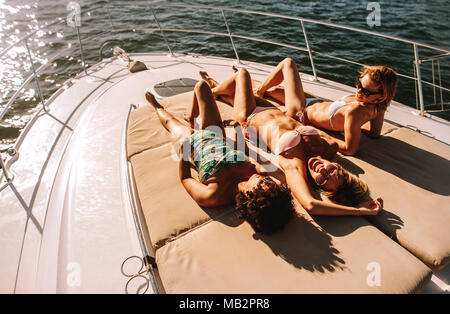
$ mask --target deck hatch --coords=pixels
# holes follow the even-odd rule
[[[176,79],[159,83],[159,84],[154,85],[154,91],[161,97],[168,97],[172,96],[191,91],[193,90],[195,85],[198,81],[190,78],[180,78]]]

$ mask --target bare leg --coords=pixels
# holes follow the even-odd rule
[[[265,92],[264,95],[264,96],[269,97],[271,97],[283,104],[285,104],[285,90],[283,86],[277,85],[279,86],[272,87]]]
[[[233,105],[233,119],[240,123],[245,122],[247,118],[256,107],[255,99],[252,88],[252,83],[250,75],[246,69],[240,69],[222,83],[212,89],[212,91],[215,96],[219,96],[223,99],[228,99],[228,102]]]
[[[200,128],[204,129],[210,126],[217,126],[221,128],[222,132],[224,132],[222,124],[222,120],[215,98],[207,81],[203,80],[196,84],[194,91],[194,99],[193,99],[191,112],[197,112],[200,119]]]
[[[174,142],[179,142],[177,141],[183,140],[190,136],[191,132],[193,131],[171,114],[165,110],[163,106],[157,101],[153,94],[146,92],[145,96],[147,100],[155,109],[158,117],[161,123],[167,131],[169,131]]]
[[[234,104],[235,82],[235,78],[231,78],[222,84],[221,88],[216,88],[221,84],[214,79],[208,75],[208,73],[204,71],[200,71],[200,75],[203,79],[207,81],[213,92],[213,94],[216,98],[226,102],[232,105]],[[252,80],[252,86],[258,86],[262,83],[260,81]],[[239,71],[233,64],[232,68],[235,74]]]
[[[236,73],[230,77],[220,84],[214,84],[214,86],[210,85],[213,93],[216,99],[220,98],[222,100],[228,103],[233,105],[234,103],[234,97],[236,86],[235,82],[236,80]],[[215,79],[214,82],[216,82]]]
[[[202,79],[206,81],[210,87],[212,89],[220,85],[216,80],[210,77],[206,71],[200,71],[199,73]]]
[[[207,72],[203,71],[200,71],[199,73],[203,80],[205,80],[208,84],[212,90],[215,88],[221,84],[214,79],[209,76]],[[228,95],[217,95],[213,92],[213,96],[214,94],[215,99],[219,99],[228,103],[232,104],[233,102],[233,97]],[[233,69],[236,73],[237,70],[233,65]]]
[[[248,116],[253,112],[256,107],[255,97],[253,93],[252,85],[252,81],[249,72],[245,69],[240,69],[236,74],[234,102],[233,107],[233,117],[237,122],[241,123],[245,122]]]
[[[267,90],[280,84],[284,81],[284,101],[287,110],[286,114],[290,116],[295,117],[298,112],[302,112],[305,107],[306,101],[299,73],[295,63],[291,58],[287,58],[280,62],[277,66],[268,76],[261,85],[256,92],[258,96],[262,97]],[[280,90],[274,89],[271,96],[278,100]]]
[[[192,128],[194,128],[194,119],[200,115],[199,102],[199,98],[205,99],[202,106],[205,110],[202,116],[206,117],[212,114],[213,116],[212,118],[208,117],[208,121],[211,121],[213,125],[221,125],[221,123],[217,124],[219,120],[221,121],[220,113],[214,100],[214,104],[211,104],[211,99],[207,99],[209,96],[206,94],[212,93],[213,99],[218,97],[211,92],[213,91],[207,91],[207,88],[205,86],[201,86],[206,82],[211,89],[220,85],[217,81],[212,78],[204,71],[200,71],[200,75],[204,81],[197,83],[197,84],[194,90],[194,96],[192,102],[191,109],[189,110],[189,114],[184,115],[185,120],[189,122]],[[215,106],[217,110],[213,109],[206,109],[206,108]],[[210,122],[205,122],[204,125],[210,125]],[[216,113],[212,113],[212,111],[216,111]],[[202,126],[201,129],[207,126]]]
[[[199,114],[199,110],[197,98],[194,92],[190,110],[188,114],[184,114],[184,119],[188,122],[189,122],[191,128],[194,129],[195,119]]]

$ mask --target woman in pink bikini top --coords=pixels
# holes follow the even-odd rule
[[[250,138],[254,135],[261,137],[273,154],[277,155],[279,167],[283,171],[285,180],[293,195],[308,212],[313,215],[376,215],[382,208],[382,200],[379,198],[361,203],[362,200],[368,196],[368,189],[365,183],[338,164],[329,160],[334,157],[338,149],[337,143],[322,135],[322,132],[310,126],[306,126],[265,101],[254,96],[250,75],[246,69],[241,69],[232,76],[220,84],[215,81],[205,73],[201,73],[202,77],[210,84],[214,97],[220,97],[233,105],[233,119],[242,126],[244,134]],[[313,197],[314,190],[318,190],[324,193],[332,202],[326,202]],[[267,106],[256,106],[257,101]],[[191,122],[195,113],[191,113],[189,119]],[[289,90],[288,85],[284,89]],[[290,97],[287,92],[286,98]]]
[[[320,134],[316,128],[309,126],[299,125],[298,127],[292,130],[286,130],[280,135],[275,145],[271,145],[271,150],[275,155],[279,155],[290,149],[295,147],[301,143],[302,136],[320,136]],[[280,110],[273,107],[262,107],[256,106],[252,113],[247,117],[246,121],[241,123],[242,128],[245,136],[248,138],[251,136],[248,130],[249,124],[253,117],[257,114],[263,111],[268,110]],[[272,142],[270,138],[267,142]],[[261,125],[267,125],[266,123]],[[335,155],[335,152],[331,154]],[[256,126],[259,124],[257,122]]]

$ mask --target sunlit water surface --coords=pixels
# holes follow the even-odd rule
[[[367,23],[367,2],[346,0],[336,1],[269,1],[261,0],[239,1],[184,1],[185,4],[198,4],[254,10],[315,19],[371,30],[450,49],[450,34],[448,24],[450,10],[448,1],[379,1],[381,12],[381,25],[370,28]],[[39,77],[41,91],[44,99],[48,99],[66,80],[81,72],[81,58],[78,47],[75,29],[67,25],[65,18],[69,12],[67,8],[68,1],[0,0],[0,51],[47,23],[61,17],[61,22],[37,32],[27,40],[36,69],[48,65]],[[157,27],[149,7],[133,7],[132,2],[110,1],[115,7],[96,11],[81,17],[81,32],[88,66],[98,62],[98,54],[101,43],[108,39],[120,39],[128,52],[166,51],[166,46],[158,32],[147,32],[101,33],[110,30],[112,21],[114,28],[147,27]],[[332,28],[305,23],[312,50],[367,64],[383,64],[391,66],[400,72],[413,77],[413,49],[411,45],[378,38],[349,31],[336,31]],[[231,32],[303,47],[305,44],[300,22],[231,12],[225,12]],[[38,109],[41,102],[35,81],[31,79],[12,105],[11,109],[0,123],[0,153],[11,147],[26,124]],[[25,44],[21,42],[0,59],[0,108],[4,108],[9,100],[31,74],[31,65]],[[220,11],[185,9],[156,8],[155,12],[161,25],[168,28],[201,29],[225,33],[226,29]],[[301,72],[312,73],[307,53],[286,48],[234,39],[241,59],[275,65],[286,56],[294,57],[299,66]],[[203,35],[168,33],[167,38],[174,52],[195,53],[235,58],[228,38]],[[313,55],[319,76],[352,85],[360,67],[320,56]],[[416,96],[414,84],[411,80],[400,78],[396,100],[416,108]],[[427,109],[439,109],[441,97],[438,90],[424,84],[424,93]],[[440,60],[441,84],[449,88],[450,57]],[[433,82],[431,62],[422,63],[422,79]],[[108,2],[106,1],[86,1],[78,1],[83,11]],[[439,54],[439,52],[420,48],[420,58]],[[445,103],[449,101],[449,92],[444,92],[442,96]],[[449,113],[438,113],[442,117],[450,119]],[[428,106],[433,103],[435,95],[439,106]],[[437,64],[435,64],[435,78],[438,85]]]

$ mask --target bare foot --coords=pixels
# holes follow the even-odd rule
[[[211,89],[212,89],[220,85],[219,83],[208,75],[207,72],[203,71],[200,71],[199,73],[202,78],[203,79],[207,82]]]
[[[164,109],[164,107],[160,105],[158,101],[156,99],[153,94],[148,91],[145,94],[146,100],[156,109],[161,108],[159,109]]]

